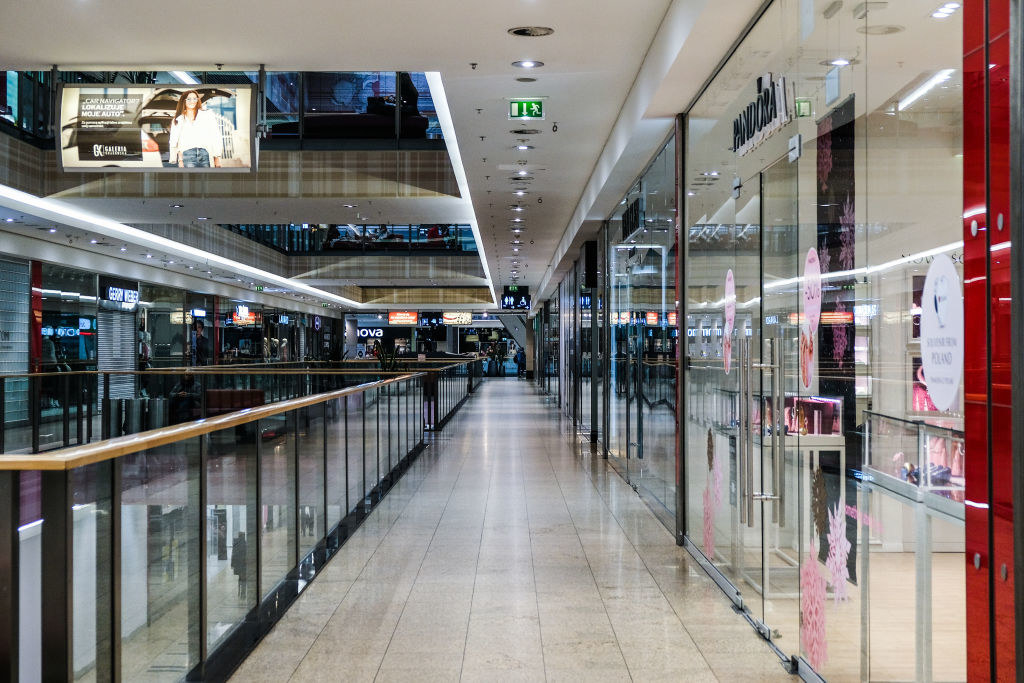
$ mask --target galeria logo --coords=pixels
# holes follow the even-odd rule
[[[122,145],[106,145],[94,144],[92,148],[93,157],[100,158],[107,156],[128,156],[127,147]]]

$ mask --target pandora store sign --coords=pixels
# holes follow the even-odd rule
[[[739,156],[743,156],[757,147],[769,136],[791,121],[791,112],[789,107],[785,76],[773,81],[769,73],[757,80],[757,97],[733,121],[733,149]]]

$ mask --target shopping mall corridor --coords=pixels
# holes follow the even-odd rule
[[[793,680],[744,620],[624,481],[575,437],[552,403],[524,380],[489,379],[430,444],[419,459],[236,672],[233,681],[508,680]]]

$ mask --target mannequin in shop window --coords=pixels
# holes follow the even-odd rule
[[[916,369],[912,397],[912,410],[920,412],[936,411],[937,409],[928,393],[923,367],[919,361],[915,361]]]

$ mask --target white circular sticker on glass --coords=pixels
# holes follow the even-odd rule
[[[816,340],[816,334],[820,319],[822,292],[820,263],[816,248],[810,248],[806,254],[803,277],[803,320],[800,326],[800,375],[804,388],[810,388],[814,374],[814,348]]]
[[[922,293],[920,332],[922,363],[925,384],[929,395],[938,410],[949,410],[956,407],[962,377],[964,356],[963,303],[959,275],[952,260],[946,255],[936,256],[929,268]]]
[[[733,272],[731,269],[726,272],[725,287],[725,325],[723,339],[723,356],[725,373],[729,375],[731,367],[732,339],[731,339],[734,326],[736,310],[736,302],[735,285]]]

